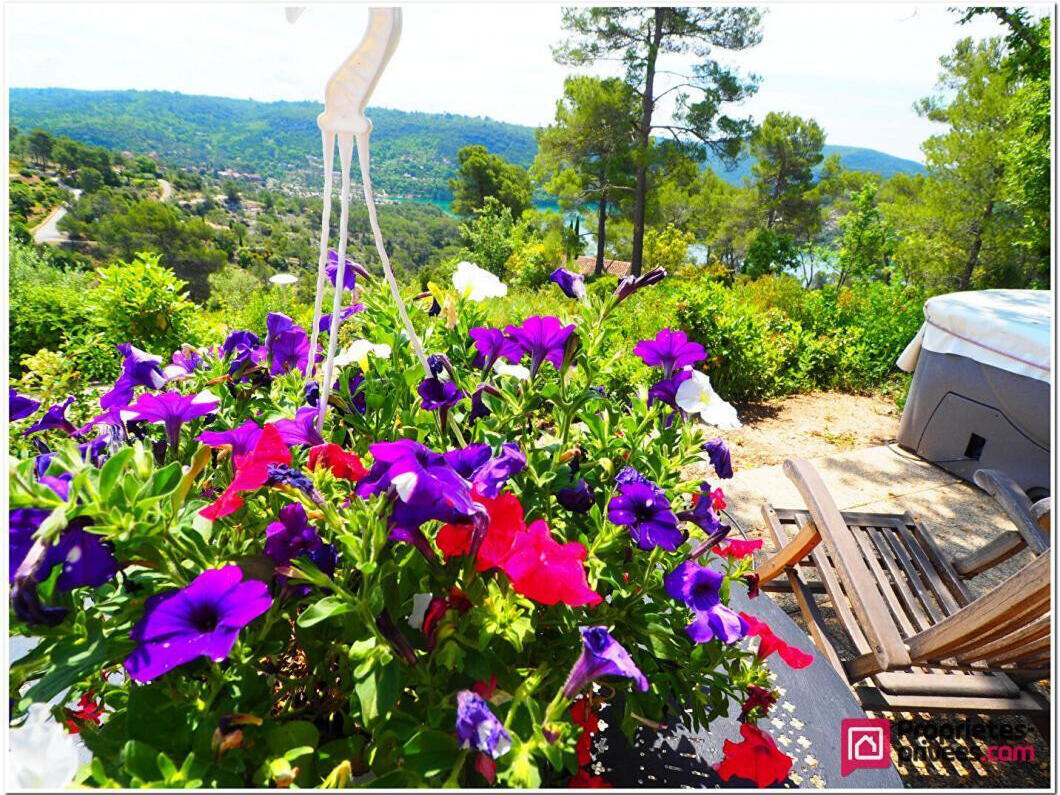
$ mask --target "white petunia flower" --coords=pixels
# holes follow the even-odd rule
[[[370,354],[376,358],[387,359],[391,357],[391,346],[384,344],[377,344],[365,339],[357,339],[348,348],[334,358],[334,365],[339,368],[356,362],[364,372],[369,368],[368,358]]]
[[[54,791],[64,789],[72,783],[80,765],[76,740],[54,719],[47,704],[35,703],[29,707],[29,715],[22,727],[10,729],[9,734],[8,765],[8,787],[12,789],[42,789]]]
[[[494,274],[470,262],[462,261],[457,266],[452,278],[454,287],[461,296],[475,302],[479,302],[489,298],[503,297],[507,295],[507,286]]]
[[[520,380],[528,380],[530,376],[530,370],[524,366],[516,364],[509,364],[499,360],[495,364],[493,369],[499,375],[513,377]]]
[[[707,375],[694,369],[690,378],[682,383],[677,389],[675,401],[679,408],[690,414],[698,414],[705,423],[716,426],[722,429],[731,430],[741,427],[735,408],[719,396],[714,390]]]

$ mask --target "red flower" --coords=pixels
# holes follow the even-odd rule
[[[474,765],[474,769],[482,775],[491,786],[495,780],[496,763],[489,755],[483,752],[479,752],[475,757]]]
[[[344,479],[356,483],[368,473],[357,455],[343,450],[339,445],[332,443],[313,446],[309,451],[308,466],[311,471],[322,465],[329,469],[336,478]]]
[[[723,780],[728,781],[734,776],[753,781],[759,789],[784,781],[787,777],[792,766],[792,759],[780,751],[771,737],[760,729],[748,723],[741,723],[740,730],[744,742],[736,743],[727,739],[723,745],[724,760],[717,766],[717,771]]]
[[[580,766],[585,766],[591,763],[591,745],[592,737],[599,729],[599,722],[598,715],[592,710],[590,702],[584,697],[575,701],[571,707],[571,719],[577,725],[583,728],[576,745],[577,760]]]
[[[438,623],[449,610],[456,609],[463,613],[470,609],[472,605],[460,589],[453,587],[447,597],[434,597],[429,604],[423,620],[422,630],[427,639],[427,647],[429,651],[434,648],[436,640],[435,636]]]
[[[584,769],[579,769],[577,773],[571,778],[568,784],[568,788],[612,788],[612,785],[600,776],[594,776]]]
[[[712,502],[712,506],[715,511],[720,511],[726,508],[727,504],[723,490],[720,487],[710,490],[710,494]]]
[[[491,698],[497,687],[497,680],[495,675],[491,675],[488,682],[479,680],[474,683],[471,690],[482,698],[487,700]]]
[[[740,539],[728,539],[726,546],[716,545],[712,550],[716,555],[732,558],[740,558],[748,556],[760,549],[763,545],[763,541],[759,539],[747,541]]]
[[[771,691],[751,684],[748,688],[749,697],[743,704],[739,718],[741,722],[746,721],[749,714],[754,708],[761,708],[763,717],[768,715],[769,711],[775,703],[777,699],[776,695]]]
[[[474,493],[472,497],[486,507],[490,522],[475,564],[478,572],[497,567],[506,573],[515,591],[542,604],[564,603],[571,606],[596,605],[603,599],[588,587],[584,565],[588,550],[578,542],[560,544],[553,539],[545,522],[539,520],[526,527],[522,506],[514,495],[503,493],[493,500]],[[465,554],[469,551],[472,526],[448,524],[442,527],[435,540],[447,558]]]
[[[76,709],[69,710],[70,718],[65,721],[69,733],[76,734],[80,732],[81,725],[90,721],[98,726],[101,722],[101,716],[104,711],[101,705],[93,701],[94,691],[91,690],[81,696]]]
[[[747,635],[757,635],[760,639],[757,655],[759,659],[764,660],[776,651],[791,668],[801,669],[809,666],[813,661],[814,657],[787,643],[775,634],[768,625],[754,617],[741,612],[740,617],[748,624]]]
[[[240,461],[233,479],[218,500],[200,511],[200,515],[207,519],[214,520],[234,512],[245,504],[238,492],[255,490],[262,487],[268,478],[268,464],[281,464],[290,465],[292,458],[290,451],[276,428],[273,424],[266,424],[252,451]]]
[[[750,572],[742,577],[743,580],[748,588],[748,598],[757,598],[760,594],[760,575],[756,572]]]

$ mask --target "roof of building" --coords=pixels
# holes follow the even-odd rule
[[[605,259],[604,264],[605,272],[613,276],[621,277],[626,275],[630,272],[631,263],[627,261],[613,260]],[[582,256],[575,259],[574,264],[574,269],[579,272],[586,275],[595,273],[596,262],[596,258],[589,256]]]

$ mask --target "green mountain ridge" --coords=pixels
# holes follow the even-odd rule
[[[159,91],[110,90],[92,91],[58,88],[10,88],[10,123],[21,130],[40,128],[109,149],[155,154],[166,163],[186,168],[250,172],[316,189],[320,171],[320,136],[315,119],[323,107],[317,102],[266,102]],[[481,117],[369,108],[374,127],[372,139],[373,181],[381,192],[424,199],[449,199],[448,180],[454,174],[458,149],[477,143],[526,168],[533,160],[536,149],[534,128]],[[868,148],[825,145],[825,155],[838,154],[845,168],[875,172],[886,178],[896,173],[920,173],[923,165]],[[751,158],[745,157],[732,168],[723,168],[716,161],[707,161],[724,179],[737,184],[750,173]]]

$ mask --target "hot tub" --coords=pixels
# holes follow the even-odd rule
[[[977,469],[992,468],[1006,472],[1035,499],[1050,492],[1050,403],[1053,300],[1050,290],[986,290],[952,293],[931,298],[924,305],[925,323],[897,361],[899,369],[914,373],[897,437],[899,445],[969,481]]]

